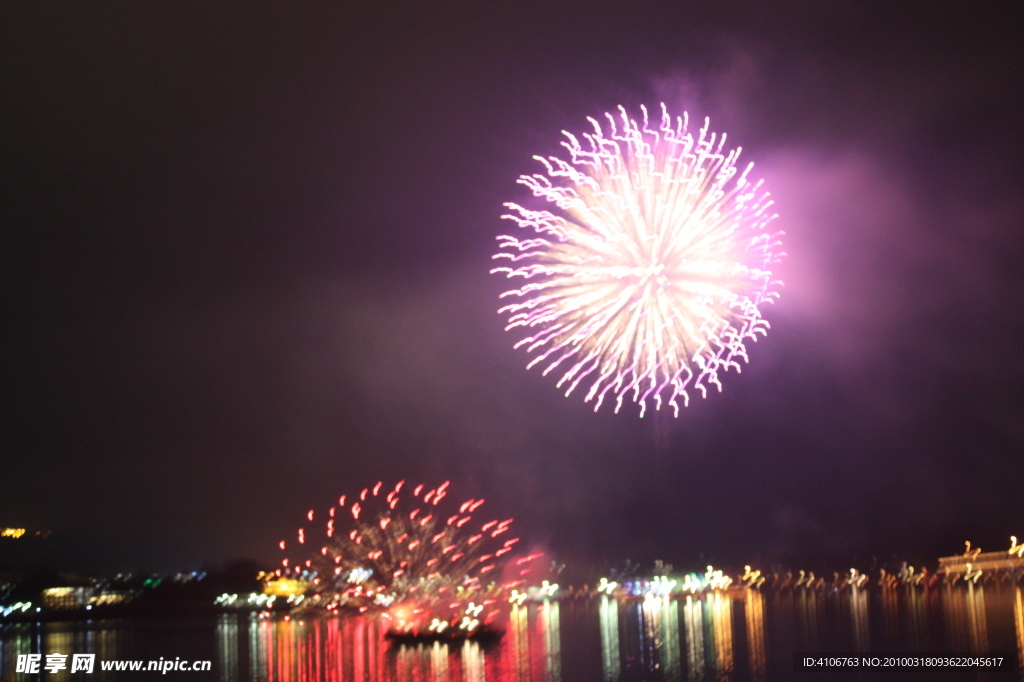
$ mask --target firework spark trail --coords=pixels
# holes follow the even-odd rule
[[[536,157],[547,173],[521,176],[518,182],[559,209],[559,214],[506,203],[513,213],[501,216],[537,233],[528,239],[499,235],[501,251],[492,257],[513,263],[490,271],[524,279],[526,283],[501,295],[517,299],[498,311],[509,316],[506,330],[523,329],[529,334],[514,345],[536,354],[527,366],[544,365],[543,375],[558,369],[564,373],[556,385],[570,394],[584,381],[589,382],[584,401],[596,399],[595,412],[609,394],[615,397],[615,413],[630,393],[644,415],[649,397],[660,411],[665,391],[677,417],[679,396],[688,404],[687,388],[696,388],[706,398],[708,383],[722,389],[718,374],[748,360],[744,343],[768,332],[759,307],[778,298],[770,267],[786,254],[777,252],[781,233],[769,234],[766,227],[774,218],[768,193],[747,179],[753,164],[738,172],[739,148],[725,152],[726,134],[709,133],[708,119],[695,138],[689,131],[687,114],[672,121],[663,103],[660,126],[651,128],[644,107],[642,127],[621,108],[619,120],[607,113],[607,131],[592,117],[593,132],[583,133],[586,144],[563,130],[571,160]]]
[[[471,498],[455,508],[441,502],[447,497],[449,482],[428,490],[423,484],[403,491],[404,480],[388,492],[380,483],[352,497],[346,510],[346,495],[327,511],[322,538],[304,527],[297,530],[298,550],[311,558],[297,561],[283,558],[277,576],[306,580],[329,611],[342,605],[359,607],[360,611],[413,599],[423,609],[446,603],[451,610],[467,598],[493,602],[497,594],[523,583],[522,579],[499,585],[501,566],[520,539],[508,537],[513,519],[494,519],[481,524],[471,516],[485,501]],[[310,523],[317,517],[312,509],[305,516]],[[290,543],[283,540],[278,545],[285,552]],[[542,555],[532,555],[526,559],[530,562]]]

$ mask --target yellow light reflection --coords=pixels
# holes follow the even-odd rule
[[[613,598],[606,595],[601,598],[599,613],[602,647],[602,668],[605,682],[617,682],[621,673],[618,602]]]
[[[678,622],[678,604],[668,596],[655,596],[649,594],[642,603],[642,613],[644,629],[644,638],[649,644],[663,673],[663,679],[671,681],[680,679],[681,673],[680,648]]]
[[[545,682],[560,682],[561,678],[560,616],[559,602],[555,601],[544,600],[538,615],[538,627],[543,635],[545,670]]]
[[[64,668],[55,672],[48,671],[39,676],[44,679],[48,682],[65,682],[71,679],[69,670],[71,665],[70,653],[78,650],[74,644],[73,633],[63,629],[56,629],[61,626],[57,624],[49,624],[44,630],[42,649],[43,658],[42,662],[44,666],[49,655],[62,654],[68,657],[64,659]]]
[[[928,592],[915,586],[905,586],[907,620],[909,621],[904,628],[908,643],[913,651],[923,651],[927,650],[928,628]]]
[[[817,592],[805,589],[801,589],[796,597],[798,612],[798,622],[800,629],[801,640],[808,649],[813,650],[818,649],[818,639],[819,631],[818,616],[819,608]]]
[[[855,584],[850,589],[850,608],[856,651],[865,652],[870,651],[870,635],[868,601],[868,592]]]
[[[988,641],[984,600],[984,587],[969,583],[947,586],[944,593],[944,605],[943,612],[946,622],[946,627],[957,650],[976,652],[988,652]]]
[[[704,678],[705,665],[704,652],[703,623],[703,606],[701,601],[688,595],[683,608],[684,614],[684,624],[686,633],[687,651],[688,675],[689,680],[695,682]]]
[[[239,677],[238,667],[239,637],[238,615],[234,614],[223,614],[218,617],[216,628],[217,654],[216,668],[219,672],[219,677],[222,682],[231,682]]]
[[[899,591],[894,587],[883,587],[880,592],[879,599],[881,605],[882,619],[882,630],[884,634],[885,641],[892,642],[898,642],[903,631],[900,620]]]
[[[988,640],[984,599],[984,587],[968,582],[967,589],[967,610],[972,652],[988,652]]]
[[[466,682],[485,682],[485,667],[484,654],[478,642],[466,639],[464,642],[461,649],[463,680]]]
[[[749,588],[746,592],[745,607],[745,617],[751,679],[755,682],[764,682],[766,678],[766,662],[764,620],[764,597],[759,591]]]
[[[449,645],[438,642],[434,642],[430,649],[430,659],[432,675],[432,682],[447,682],[449,679],[448,673],[449,651]]]
[[[1018,587],[1015,590],[1014,611],[1017,642],[1018,664],[1018,669],[1021,675],[1022,680],[1024,680],[1024,588]]]
[[[506,662],[511,657],[511,661],[506,663],[506,669],[510,670],[514,676],[514,682],[529,682],[530,678],[528,608],[519,604],[513,604],[510,615],[509,630],[505,637],[510,637],[511,645],[506,652]]]
[[[662,608],[662,618],[664,625],[664,642],[659,650],[664,670],[665,678],[671,682],[681,679],[681,648],[680,643],[678,602],[665,596],[660,599]]]
[[[713,592],[706,596],[713,634],[714,667],[720,678],[731,674],[734,666],[733,655],[732,628],[732,603],[731,598],[721,593]]]

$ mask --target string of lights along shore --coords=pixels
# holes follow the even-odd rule
[[[606,113],[604,121],[588,118],[593,129],[578,136],[563,130],[568,159],[535,156],[546,172],[520,176],[518,181],[547,203],[531,207],[506,202],[509,213],[503,216],[529,232],[524,238],[502,234],[493,272],[522,283],[500,296],[508,302],[498,310],[509,320],[505,330],[526,333],[515,345],[533,356],[527,366],[562,374],[556,385],[568,396],[576,392],[597,411],[608,400],[617,414],[627,397],[638,405],[641,418],[650,404],[659,411],[667,402],[676,417],[694,390],[706,398],[709,385],[722,390],[720,374],[749,361],[745,343],[766,334],[770,325],[761,313],[780,294],[771,270],[781,257],[781,232],[772,233],[773,202],[760,181],[751,181],[752,162],[739,170],[740,148],[728,149],[725,134],[711,132],[708,118],[697,132],[691,131],[688,115],[672,117],[662,103],[660,121],[652,121],[643,106],[639,123],[620,106],[617,115]]]

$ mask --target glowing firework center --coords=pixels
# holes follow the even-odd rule
[[[301,608],[328,611],[383,612],[394,620],[392,631],[415,631],[431,620],[435,629],[445,622],[456,628],[469,613],[474,627],[488,624],[498,611],[491,606],[502,600],[509,589],[524,585],[532,563],[542,554],[533,554],[511,561],[514,573],[503,576],[502,567],[520,539],[508,537],[512,519],[479,522],[472,517],[485,500],[470,499],[457,506],[444,504],[449,482],[431,490],[422,485],[406,488],[403,480],[388,491],[380,482],[349,500],[345,495],[319,519],[312,509],[306,515],[309,527],[298,528],[296,539],[302,559],[284,558],[272,581],[301,581],[306,592],[295,604]],[[278,545],[283,552],[295,546],[283,539]]]
[[[687,114],[672,120],[663,104],[660,126],[651,127],[645,107],[640,125],[621,108],[618,120],[606,113],[608,137],[597,120],[589,119],[594,131],[582,135],[586,144],[563,130],[570,159],[534,157],[546,167],[546,174],[522,175],[518,182],[558,208],[559,214],[506,203],[512,214],[502,216],[537,234],[523,240],[506,234],[498,237],[502,251],[492,257],[512,262],[491,272],[525,280],[521,287],[501,294],[512,301],[498,311],[509,316],[506,330],[521,329],[529,334],[515,345],[535,355],[527,367],[542,365],[545,375],[557,369],[563,373],[557,385],[569,394],[582,383],[586,401],[595,400],[595,412],[607,398],[614,397],[616,413],[627,396],[639,404],[642,417],[649,398],[659,410],[665,398],[678,416],[678,396],[688,405],[688,389],[696,388],[706,397],[708,383],[722,390],[718,374],[748,360],[744,342],[767,333],[768,326],[760,307],[778,297],[770,268],[781,257],[779,235],[766,231],[774,217],[768,193],[747,179],[753,163],[740,172],[735,168],[741,148],[725,151],[726,134],[709,133],[708,119],[695,138],[688,129]]]

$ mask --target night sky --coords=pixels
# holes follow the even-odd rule
[[[486,497],[490,508],[513,516],[523,539],[565,560],[592,563],[664,559],[686,568],[720,564],[934,560],[973,542],[991,551],[1024,534],[1024,117],[1020,3],[718,1],[655,3],[238,3],[5,3],[0,11],[3,268],[2,456],[0,524],[53,530],[42,550],[48,561],[98,570],[191,568],[241,557],[275,561],[277,540],[291,536],[306,512],[377,481],[452,482],[453,495]],[[639,419],[633,406],[595,413],[577,394],[567,399],[517,351],[496,312],[506,281],[488,274],[505,203],[527,198],[516,176],[538,170],[533,154],[557,153],[560,135],[621,104],[634,111],[663,102],[726,131],[775,196],[788,257],[776,271],[785,284],[768,337],[750,346],[751,364],[724,377],[725,391],[692,401],[678,420]],[[26,560],[10,540],[0,548],[0,564]]]

